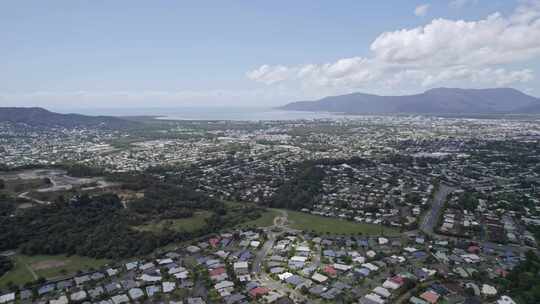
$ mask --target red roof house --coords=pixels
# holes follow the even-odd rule
[[[265,287],[257,287],[255,288],[250,290],[249,292],[250,296],[254,298],[265,295],[269,293],[270,289],[269,289]]]
[[[391,281],[401,286],[402,285],[406,282],[405,281],[403,277],[399,276],[395,276],[390,279],[390,281]]]
[[[329,265],[328,265],[324,267],[323,272],[332,277],[336,277],[337,276],[337,272],[335,268]]]
[[[440,296],[436,293],[433,291],[426,291],[420,295],[420,298],[432,304],[435,304],[438,300]]]
[[[219,245],[220,239],[218,238],[212,238],[210,239],[209,240],[209,244],[213,247],[217,247],[218,243]]]
[[[218,276],[224,273],[225,273],[225,268],[221,267],[219,268],[217,268],[210,271],[209,274],[210,277]]]

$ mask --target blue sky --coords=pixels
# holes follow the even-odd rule
[[[441,86],[482,87],[513,86],[540,97],[539,82],[536,75],[540,67],[540,6],[537,1],[490,0],[388,1],[186,1],[9,1],[0,1],[0,104],[8,106],[36,106],[78,108],[101,107],[157,107],[231,105],[265,106],[278,105],[290,101],[358,91],[390,95],[414,93]]]

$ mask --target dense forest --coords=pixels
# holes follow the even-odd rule
[[[13,265],[10,259],[7,257],[0,255],[0,277],[7,272],[13,268]]]
[[[231,226],[260,216],[260,209],[253,207],[225,208],[223,202],[212,199],[185,186],[175,184],[148,175],[121,177],[120,180],[127,180],[124,186],[144,191],[144,197],[130,202],[126,208],[116,194],[102,194],[91,197],[87,195],[77,196],[68,201],[62,199],[50,205],[42,205],[26,209],[15,210],[12,203],[0,200],[0,251],[19,248],[22,253],[30,255],[39,254],[74,254],[100,258],[115,259],[148,254],[157,248],[172,242],[187,240],[201,235],[210,233],[227,226]],[[193,232],[171,230],[166,228],[157,232],[140,231],[132,227],[155,221],[191,217],[198,210],[207,210],[213,212],[205,227]]]
[[[354,157],[350,159],[327,159],[306,161],[296,165],[295,173],[291,179],[283,183],[278,189],[269,204],[272,208],[285,208],[295,210],[299,210],[303,208],[311,208],[317,201],[322,192],[322,181],[326,175],[322,166],[335,166],[343,164],[347,164],[355,167],[362,166],[372,166],[373,162],[358,157]]]
[[[0,218],[8,216],[12,214],[15,210],[15,205],[11,198],[10,198],[6,195],[2,193],[0,193]]]
[[[270,202],[270,206],[274,208],[285,208],[295,210],[299,210],[303,208],[311,208],[316,202],[318,197],[321,193],[322,189],[322,181],[325,175],[323,169],[311,163],[306,163],[301,165],[293,178],[281,185]]]
[[[535,304],[540,303],[540,258],[534,252],[530,251],[526,253],[526,259],[513,269],[509,273],[505,278],[499,278],[500,282],[503,287],[510,292],[510,296],[519,304]]]
[[[104,170],[100,168],[96,167],[91,167],[83,164],[79,164],[78,163],[74,164],[70,164],[61,166],[61,168],[65,169],[68,175],[75,177],[92,177],[99,176],[104,174]]]
[[[148,253],[162,243],[175,237],[171,235],[157,237],[153,235],[139,232],[130,229],[130,225],[138,222],[138,218],[128,216],[117,196],[108,194],[94,197],[83,196],[70,201],[30,208],[19,213],[14,217],[4,217],[0,219],[0,250],[14,249],[19,247],[23,253],[31,255],[38,254],[76,254],[104,258],[117,258]]]

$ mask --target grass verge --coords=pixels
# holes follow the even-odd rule
[[[400,234],[398,230],[393,228],[377,225],[353,222],[336,218],[326,217],[300,212],[291,211],[287,211],[288,215],[288,221],[291,228],[307,231],[313,231],[319,234],[351,234],[374,235],[397,236]]]
[[[33,281],[40,277],[48,279],[52,279],[75,273],[79,271],[88,271],[92,269],[99,269],[111,261],[104,259],[96,259],[78,256],[54,255],[43,255],[29,256],[17,254],[11,257],[14,263],[14,268],[0,278],[0,287],[6,286],[10,282],[20,285]]]
[[[261,214],[261,215],[262,216],[257,219],[253,220],[242,223],[237,226],[237,228],[250,228],[265,227],[272,226],[273,224],[274,218],[280,215],[279,211],[268,209]]]

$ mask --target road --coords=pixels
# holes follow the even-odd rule
[[[274,230],[281,228],[287,223],[287,219],[288,213],[284,210],[280,210],[281,216],[275,217],[273,221],[274,225],[266,228],[266,233],[268,237],[267,241],[263,245],[259,251],[256,256],[253,264],[252,271],[256,275],[262,272],[262,266],[264,259],[268,254],[274,245],[276,238],[280,233],[276,233]]]
[[[289,294],[291,299],[296,303],[311,303],[313,302],[297,290],[289,288],[288,286],[272,279],[263,269],[263,263],[266,256],[268,256],[273,247],[278,236],[284,232],[293,230],[286,226],[288,217],[287,210],[279,210],[281,215],[274,218],[274,225],[265,229],[268,237],[266,241],[256,255],[252,268],[252,274],[262,285],[274,290],[283,294]]]
[[[438,190],[435,194],[430,204],[430,208],[424,217],[420,226],[420,230],[427,234],[431,236],[434,234],[434,229],[438,222],[439,217],[445,202],[448,195],[456,189],[445,184],[441,183]]]
[[[255,275],[260,274],[262,271],[262,266],[264,259],[268,254],[274,245],[276,237],[276,236],[272,231],[268,231],[267,236],[268,234],[268,238],[267,240],[257,254],[254,260],[252,271]]]
[[[28,196],[29,192],[28,191],[26,192],[20,193],[18,196],[18,198],[21,198],[29,200],[34,202],[38,204],[47,205],[51,204],[51,202],[39,200]]]
[[[457,240],[464,240],[461,238],[443,235],[435,233],[435,227],[438,223],[439,218],[448,194],[456,190],[456,188],[441,183],[440,187],[431,202],[431,206],[424,217],[420,226],[420,230],[430,236],[438,239],[459,241]],[[480,244],[483,247],[496,248],[497,250],[505,252],[510,251],[524,253],[530,250],[536,250],[535,248],[527,246],[508,244],[505,245],[501,244],[497,244],[490,242],[481,241]]]

